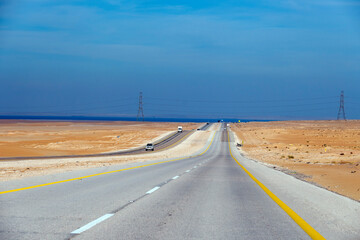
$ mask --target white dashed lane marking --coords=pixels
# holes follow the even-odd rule
[[[70,233],[73,234],[79,234],[93,227],[103,221],[104,221],[109,218],[113,216],[115,214],[106,214],[93,221],[87,224],[82,227],[77,229]]]
[[[150,194],[154,192],[159,189],[161,188],[157,186],[158,187],[155,187],[147,192],[146,193],[146,194]]]
[[[108,219],[113,216],[117,211],[113,213],[106,214],[83,226],[71,232],[71,234],[76,235],[78,235],[100,223]],[[144,196],[146,195],[148,195],[160,189],[160,187],[169,182],[169,180],[159,185],[161,186],[157,186],[146,192],[146,193]],[[185,172],[188,173],[193,169],[197,169],[196,168],[201,166],[207,162],[209,161],[207,160],[196,165],[191,169],[186,170]],[[179,178],[181,176],[177,175],[173,177],[172,180],[175,180]],[[130,201],[130,203],[132,203],[136,201],[135,199],[134,201]],[[143,197],[143,196],[141,197],[137,199],[137,200]]]

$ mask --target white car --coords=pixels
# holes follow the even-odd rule
[[[147,151],[149,150],[154,151],[154,145],[152,143],[148,143],[145,148],[146,152]]]

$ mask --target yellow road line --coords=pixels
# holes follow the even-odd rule
[[[111,171],[100,173],[85,176],[69,179],[53,182],[37,185],[21,188],[10,190],[0,192],[0,194],[3,194],[31,189],[40,187],[52,185],[60,183],[68,182],[78,180],[84,179],[97,176],[113,173],[140,168],[160,164],[177,161],[180,160],[191,158],[199,156],[205,153],[209,148],[213,141],[215,134],[214,134],[212,139],[209,145],[206,150],[202,153],[198,155],[194,156],[180,158],[154,163],[147,164],[139,166],[132,167],[118,170]]]
[[[230,137],[228,133],[228,139],[230,155],[243,170],[249,175],[252,180],[256,182],[265,193],[276,203],[298,224],[312,239],[320,240],[324,240],[325,238],[303,219],[294,211],[288,206],[283,202],[274,194],[263,184],[252,175],[244,166],[239,163],[237,159],[233,156],[230,145]]]
[[[208,150],[212,144],[212,143],[214,139],[215,133],[214,131],[213,136],[210,143],[206,149],[203,151],[205,152],[203,152],[196,156],[200,156],[207,152]]]
[[[193,132],[191,130],[190,132],[177,141],[171,145],[164,148],[160,149],[161,151],[169,148],[178,143],[186,137],[191,133]]]

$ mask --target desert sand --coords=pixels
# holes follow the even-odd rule
[[[217,130],[220,124],[213,124],[208,131],[197,131],[184,140],[181,144],[175,146],[169,149],[157,152],[146,154],[115,156],[72,158],[45,159],[6,161],[0,161],[0,181],[5,181],[27,177],[45,175],[88,168],[125,164],[135,162],[144,162],[154,160],[183,157],[193,154],[201,150],[209,139],[213,130]],[[135,147],[140,144],[141,145],[147,142],[149,136],[153,137],[157,139],[161,136],[165,135],[177,128],[178,123],[135,123],[133,122],[91,123],[92,127],[84,126],[84,123],[67,123],[65,124],[56,122],[51,128],[51,133],[55,132],[59,124],[66,129],[76,129],[76,137],[80,131],[79,127],[86,129],[91,129],[90,133],[98,129],[100,137],[106,135],[108,139],[115,134],[115,136],[125,132],[122,136],[126,133],[130,140],[125,139],[122,146]],[[181,123],[185,130],[195,128],[203,124],[195,123]],[[93,138],[88,139],[86,134],[81,140],[83,144],[86,143],[92,146]],[[138,136],[142,136],[142,143],[138,142],[133,143],[134,135]],[[18,124],[22,126],[22,131],[27,129],[30,134],[32,130],[24,126],[22,122]],[[68,132],[66,140],[70,141],[75,138]],[[106,150],[112,149],[112,142],[108,141],[109,148]],[[41,127],[37,130],[41,133]],[[35,123],[40,126],[42,123]],[[70,151],[65,148],[63,151]],[[32,122],[30,125],[34,127]],[[100,152],[104,151],[100,148]]]
[[[283,121],[279,122],[262,122],[236,123],[231,125],[232,130],[237,134],[239,144],[244,140],[244,146],[239,148],[247,157],[264,163],[309,182],[313,183],[327,189],[359,201],[360,195],[360,121]]]
[[[73,155],[90,154],[115,151],[136,147],[143,146],[148,142],[152,142],[172,132],[177,131],[178,125],[182,125],[185,131],[197,128],[202,123],[140,122],[74,122],[44,121],[28,121],[6,120],[0,120],[0,157],[15,157],[61,155]]]

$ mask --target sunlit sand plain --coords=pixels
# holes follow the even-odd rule
[[[360,201],[360,121],[355,120],[353,121],[294,121],[272,122],[260,122],[240,123],[232,124],[232,130],[236,132],[240,142],[244,141],[244,146],[241,148],[248,157],[266,163],[270,164],[279,169],[297,177],[316,184],[330,190]]]
[[[65,122],[23,121],[0,121],[0,151],[3,157],[35,156],[75,154],[86,154],[108,152],[142,146],[149,142],[155,141],[176,131],[179,124],[182,124],[184,130],[196,129],[205,123],[135,122]],[[114,156],[45,159],[23,160],[4,160],[0,161],[0,181],[4,181],[27,177],[37,176],[82,169],[86,168],[103,167],[114,165],[136,162],[142,162],[161,159],[174,158],[192,154],[202,149],[208,140],[212,130],[218,129],[218,124],[213,124],[208,131],[197,131],[178,145],[162,151],[145,154]]]
[[[62,155],[74,155],[99,153],[122,150],[145,145],[147,143],[153,141],[162,136],[170,133],[176,131],[179,123],[169,122],[92,122],[69,122],[47,121],[30,121],[0,120],[0,157],[46,156],[53,155],[57,156]],[[180,123],[186,129],[195,129],[200,123]]]

